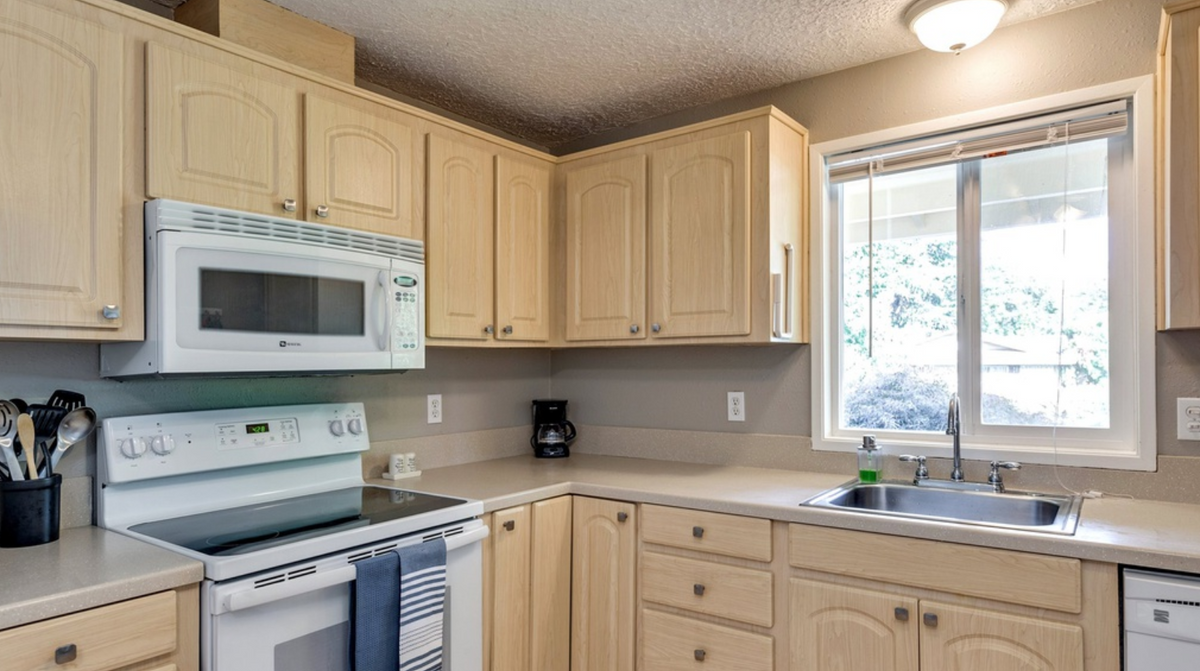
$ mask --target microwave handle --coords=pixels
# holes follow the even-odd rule
[[[377,282],[375,289],[374,303],[378,306],[378,311],[377,315],[380,323],[380,330],[378,334],[377,346],[380,351],[388,351],[390,348],[387,337],[389,332],[388,323],[389,312],[388,309],[388,293],[386,289],[390,275],[389,271],[380,271],[378,275]]]
[[[351,582],[356,579],[356,567],[351,565],[262,588],[251,588],[229,594],[222,604],[216,604],[216,615],[228,612],[236,612],[336,585]],[[447,554],[451,552],[484,539],[490,534],[487,526],[481,526],[473,530],[445,538]]]

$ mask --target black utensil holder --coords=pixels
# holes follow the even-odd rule
[[[57,541],[59,536],[62,476],[56,474],[48,478],[18,481],[0,481],[0,547],[14,548],[32,546]]]

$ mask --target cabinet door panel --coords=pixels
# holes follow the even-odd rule
[[[480,147],[431,133],[428,146],[428,228],[427,232],[428,336],[433,338],[490,339],[485,329],[493,324],[493,170],[491,154]]]
[[[530,653],[527,632],[530,610],[529,592],[530,582],[530,543],[531,533],[529,505],[495,512],[492,517],[493,581],[494,586],[492,644],[492,671],[528,671]]]
[[[6,236],[0,248],[0,324],[117,329],[123,321],[103,318],[103,305],[120,303],[123,294],[121,185],[122,71],[122,37],[103,27],[25,2],[0,1],[0,230]]]
[[[573,504],[572,613],[571,671],[633,671],[635,652],[636,507],[632,504],[606,500],[575,497]]]
[[[645,339],[645,285],[646,165],[644,156],[632,156],[570,171],[566,176],[567,248],[567,307],[566,340]]]
[[[923,622],[930,615],[936,616],[936,627],[926,624],[921,627],[921,671],[1083,671],[1083,633],[1079,626],[954,606],[935,602],[921,601]]]
[[[415,119],[378,105],[375,111],[368,111],[366,102],[339,103],[330,98],[308,95],[305,106],[307,220],[315,222],[422,240],[424,233],[414,201],[421,164]],[[316,216],[315,210],[320,204],[328,207],[328,217]]]
[[[570,664],[571,566],[572,540],[572,497],[565,496],[532,504],[531,574],[529,631],[531,656],[530,671],[568,671]]]
[[[750,132],[743,132],[664,148],[651,154],[651,320],[662,328],[653,337],[678,337],[748,335],[750,331],[749,253],[750,215]]]
[[[792,579],[790,592],[791,630],[790,668],[806,671],[872,670],[877,671],[918,671],[918,602],[914,599],[799,579]]]
[[[514,160],[500,155],[496,161],[496,296],[495,300],[497,337],[505,340],[544,341],[549,339],[549,236],[550,172],[547,166]]]
[[[296,214],[282,209],[286,199],[299,200],[299,114],[298,93],[290,87],[152,43],[147,48],[147,187],[148,195],[294,218]]]

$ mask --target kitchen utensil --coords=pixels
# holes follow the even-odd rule
[[[97,417],[95,411],[89,407],[83,406],[70,411],[62,419],[57,430],[57,444],[55,448],[50,454],[48,463],[47,474],[52,474],[60,460],[73,445],[86,439],[95,429]]]
[[[29,405],[24,399],[18,398],[14,398],[9,400],[17,409],[19,413],[23,413],[28,412]]]
[[[85,396],[75,391],[61,390],[55,390],[46,404],[53,407],[62,408],[67,412],[85,406]]]
[[[64,408],[40,404],[30,405],[28,413],[34,421],[35,437],[38,447],[44,447],[55,438],[58,426],[66,413]],[[52,444],[48,447],[53,448]]]
[[[20,413],[15,405],[11,401],[0,400],[0,452],[7,467],[9,480],[23,480],[20,464],[13,449],[13,440],[17,433],[16,419]]]
[[[36,442],[36,434],[32,418],[28,414],[22,413],[17,417],[17,431],[26,456],[26,466],[28,473],[28,479],[32,480],[37,479],[36,454],[36,449],[33,447]]]

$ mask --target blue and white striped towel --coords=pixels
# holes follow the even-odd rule
[[[446,545],[443,539],[399,548],[400,560],[399,671],[443,671],[443,619],[446,585]]]

